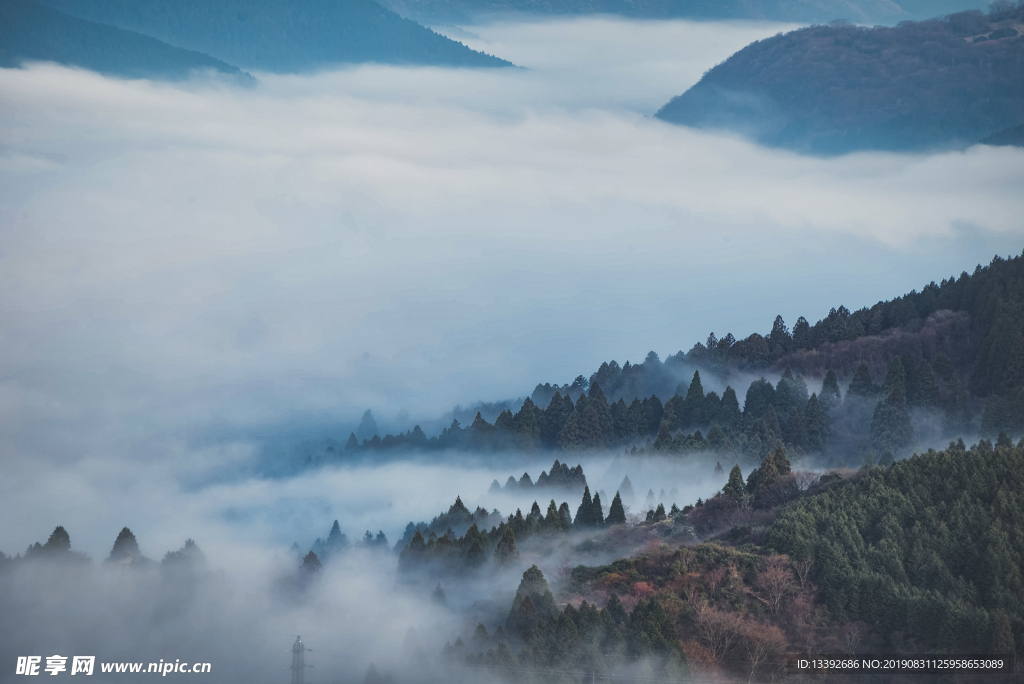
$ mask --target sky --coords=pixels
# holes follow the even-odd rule
[[[260,85],[244,89],[203,76],[180,84],[122,80],[47,64],[0,70],[0,437],[6,473],[0,515],[20,522],[0,528],[0,548],[12,553],[49,533],[53,520],[70,515],[98,524],[89,551],[104,553],[113,521],[137,505],[125,492],[152,492],[154,532],[173,538],[167,516],[207,474],[245,465],[260,445],[256,435],[291,434],[344,439],[368,407],[385,421],[404,411],[410,423],[438,416],[460,404],[527,396],[537,382],[568,382],[610,360],[639,362],[651,349],[665,356],[715,334],[767,332],[774,317],[819,319],[834,305],[858,308],[1020,250],[1024,150],[982,147],[931,154],[863,153],[824,159],[764,148],[731,136],[673,126],[651,118],[658,108],[744,44],[793,27],[769,23],[640,22],[589,18],[437,28],[472,46],[511,60],[519,69],[476,70],[359,66],[301,75],[256,74]],[[434,515],[456,492],[440,491],[394,518]],[[213,505],[196,513],[197,526],[224,513]],[[265,537],[284,538],[292,529],[280,524]]]

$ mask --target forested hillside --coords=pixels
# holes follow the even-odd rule
[[[230,75],[249,83],[253,82],[252,78],[235,67],[205,54],[172,46],[153,38],[130,31],[79,19],[30,0],[0,0],[0,66],[13,67],[28,61],[50,61],[84,68],[107,74],[134,77],[183,78],[198,70],[210,70]]]
[[[576,550],[596,545],[618,550],[643,549],[606,565],[578,565],[550,586],[536,565],[525,571],[510,610],[445,648],[444,655],[452,664],[489,668],[513,681],[516,672],[623,674],[644,663],[648,672],[772,681],[785,671],[785,653],[932,653],[1019,654],[1024,638],[1024,555],[1024,446],[1001,436],[996,445],[984,440],[968,449],[960,442],[888,466],[824,474],[790,471],[784,453],[769,454],[745,482],[736,466],[723,490],[712,498],[667,513],[662,507],[648,512],[646,520],[626,525],[617,494],[606,520],[590,516],[588,490],[573,521],[551,503],[546,517],[535,507],[524,523],[518,514],[485,533],[474,525],[464,537],[413,534],[412,542],[400,545],[404,573],[423,573],[441,567],[460,574],[472,569],[478,577],[519,563],[518,541],[531,546],[531,558],[548,556],[567,536],[576,535]],[[986,675],[957,681],[992,681]]]
[[[202,2],[198,0],[45,0],[46,4],[78,17],[152,35],[170,44],[207,53],[245,68],[284,72],[301,71],[332,64],[358,62],[425,64],[474,67],[509,66],[508,62],[473,50],[385,9],[372,0],[313,0],[297,3],[280,0],[225,0],[217,2]]]
[[[458,421],[431,438],[417,427],[406,433],[359,441],[351,434],[345,449],[350,452],[402,447],[486,450],[585,449],[644,449],[669,454],[711,451],[737,456],[751,464],[759,463],[765,452],[782,445],[792,454],[825,456],[822,465],[859,465],[896,458],[918,445],[947,440],[969,431],[1024,430],[1024,256],[1007,259],[997,257],[987,266],[928,285],[917,291],[852,312],[841,306],[813,325],[801,316],[791,330],[779,316],[767,335],[753,334],[741,340],[714,336],[662,361],[652,352],[642,364],[605,363],[588,379],[580,376],[570,385],[539,385],[516,413],[505,408],[491,424],[480,414],[465,428]],[[709,380],[726,385],[721,393],[704,387]],[[735,388],[732,384],[749,375],[765,375]],[[781,375],[774,383],[766,376]]]
[[[728,129],[765,144],[807,152],[829,154],[868,149],[911,150],[967,146],[1024,121],[1024,5],[1001,0],[986,14],[973,10],[923,22],[903,22],[895,27],[863,28],[843,21],[806,28],[752,43],[706,73],[697,84],[662,107],[657,116],[665,121],[694,127]]]

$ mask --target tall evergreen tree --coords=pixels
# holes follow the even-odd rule
[[[623,524],[626,522],[624,509],[619,492],[617,491],[615,496],[613,499],[606,522],[609,525]]]
[[[118,534],[107,561],[118,561],[128,559],[141,559],[142,555],[135,536],[126,526]]]
[[[813,452],[820,452],[825,448],[827,441],[827,436],[826,417],[820,405],[817,396],[813,394],[809,400],[805,411],[804,420],[807,431],[807,448]]]
[[[871,380],[869,370],[866,363],[862,362],[858,367],[850,384],[847,391],[849,395],[864,397],[872,396],[875,392],[875,387]]]
[[[720,409],[718,413],[717,420],[723,428],[730,429],[736,425],[742,417],[742,413],[739,408],[738,399],[735,391],[731,386],[727,386],[722,397]]]
[[[684,430],[691,425],[702,425],[704,421],[704,401],[705,397],[699,373],[699,371],[695,371],[684,400],[682,414],[679,418],[679,427]]]
[[[595,493],[593,499],[590,516],[591,524],[601,526],[605,523],[604,515],[599,493]]]
[[[309,551],[304,558],[301,568],[304,572],[313,573],[320,572],[322,569],[322,565],[318,557],[313,551]]]
[[[69,552],[71,547],[70,537],[63,526],[57,526],[51,534],[43,548],[45,551],[58,553],[65,552]]]
[[[738,463],[731,469],[727,483],[723,488],[723,494],[728,497],[733,499],[737,499],[741,498],[744,492],[744,484],[741,470]]]
[[[923,359],[920,363],[915,374],[915,384],[912,405],[920,407],[931,408],[938,407],[940,399],[940,392],[931,363],[927,359]]]
[[[791,464],[781,444],[775,449],[773,460],[776,470],[780,477],[788,475],[792,472]]]
[[[896,388],[900,388],[903,393],[904,401],[906,400],[907,384],[906,372],[902,361],[899,356],[894,356],[889,364],[887,372],[881,391],[883,397],[893,392]]]
[[[589,486],[585,486],[584,492],[581,503],[576,513],[575,524],[578,527],[586,527],[591,526],[596,523],[592,519],[592,513],[593,503],[589,489]]]
[[[841,404],[842,399],[837,377],[833,369],[829,368],[824,379],[818,402],[821,406],[821,409],[827,413],[836,409]]]
[[[871,424],[871,441],[878,451],[889,451],[897,453],[909,446],[913,439],[913,432],[902,383],[898,380],[893,382],[890,390],[882,394],[875,409]]]
[[[495,551],[494,560],[499,564],[507,564],[519,559],[519,552],[516,543],[514,531],[510,525],[504,525],[502,535]]]

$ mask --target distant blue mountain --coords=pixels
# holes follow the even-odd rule
[[[42,0],[48,5],[79,18],[111,25],[153,36],[172,45],[202,52],[245,68],[281,72],[297,72],[335,64],[364,62],[471,67],[512,66],[509,62],[471,49],[384,8],[371,0],[155,0]]]
[[[197,70],[221,72],[252,84],[253,78],[236,67],[202,53],[174,47],[156,39],[133,32],[80,19],[28,0],[0,0],[0,67],[15,67],[27,61],[48,61],[82,67],[102,73],[133,77],[185,78]]]
[[[406,17],[429,23],[459,23],[518,13],[561,15],[611,14],[648,19],[684,18],[706,20],[732,19],[765,20],[804,23],[820,23],[840,19],[862,24],[893,24],[902,20],[923,19],[971,8],[985,8],[989,0],[379,0],[383,5]]]

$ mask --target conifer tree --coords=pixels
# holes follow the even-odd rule
[[[63,526],[57,526],[51,534],[43,548],[46,552],[57,552],[55,553],[70,552],[71,544],[69,535]]]
[[[705,397],[700,377],[699,371],[695,371],[685,397],[682,414],[679,418],[679,428],[684,429],[694,424],[703,424],[704,417],[703,412]]]
[[[432,592],[431,597],[432,602],[436,604],[442,606],[446,605],[446,596],[439,581],[435,588]]]
[[[626,521],[624,509],[619,492],[617,491],[615,496],[613,499],[606,522],[609,525],[624,524]]]
[[[599,493],[595,493],[591,507],[590,520],[592,525],[601,526],[605,524],[604,515]]]
[[[627,474],[620,484],[617,494],[621,493],[622,497],[628,500],[632,500],[634,497],[634,493],[632,485]]]
[[[807,448],[813,452],[819,452],[824,449],[827,441],[826,417],[822,408],[816,395],[812,394],[808,401],[804,416],[804,421],[807,433]]]
[[[573,522],[570,510],[567,502],[562,502],[558,509],[559,518],[561,531],[568,531],[571,527]]]
[[[1010,623],[1007,615],[1005,611],[1000,609],[996,611],[993,619],[992,642],[990,649],[991,655],[1010,655],[1015,653],[1015,641]]]
[[[862,362],[858,367],[848,388],[848,394],[863,397],[868,397],[874,394],[875,388],[871,380],[869,370],[866,363]]]
[[[496,563],[503,565],[513,562],[519,558],[519,552],[516,544],[514,531],[511,526],[505,525],[503,528],[502,535],[497,546],[494,557]]]
[[[833,369],[829,368],[826,374],[818,401],[821,405],[821,409],[827,413],[831,412],[840,405],[842,401],[840,389],[838,383],[837,377]]]
[[[128,559],[141,559],[142,555],[135,537],[133,533],[125,526],[118,535],[116,539],[107,561],[118,561]]]
[[[803,413],[794,408],[791,412],[786,424],[784,435],[785,441],[796,449],[802,449],[807,447],[809,440],[809,434]]]
[[[940,398],[940,392],[931,363],[925,359],[919,363],[915,376],[915,384],[912,405],[918,407],[933,408],[938,407]]]
[[[359,443],[354,432],[351,432],[345,446],[345,451],[356,451],[359,447]]]
[[[320,572],[322,569],[322,565],[318,557],[313,551],[309,551],[304,558],[301,568],[304,572],[313,573]]]
[[[735,500],[742,498],[744,491],[744,484],[742,474],[739,466],[737,463],[730,471],[728,482],[723,488],[723,494],[728,497]]]
[[[576,527],[584,527],[593,525],[594,521],[591,519],[593,503],[589,489],[589,486],[585,487],[581,503],[577,511],[575,522]]]
[[[881,392],[882,398],[888,395],[898,388],[902,390],[904,399],[906,402],[907,383],[907,379],[904,365],[899,356],[894,356],[890,362],[888,368]]]
[[[781,444],[775,450],[773,459],[776,470],[780,477],[788,475],[792,472],[791,464]]]
[[[723,428],[730,429],[736,425],[742,417],[742,413],[739,407],[738,400],[735,390],[731,386],[727,386],[722,397],[717,419]]]
[[[913,433],[903,388],[897,378],[892,384],[890,391],[882,394],[875,409],[871,424],[871,439],[876,448],[881,451],[888,450],[896,453],[908,446],[913,441]]]

